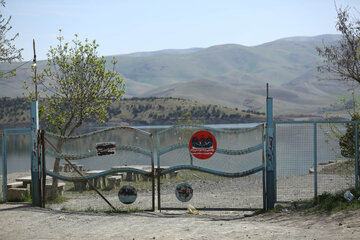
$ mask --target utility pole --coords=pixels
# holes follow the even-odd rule
[[[35,101],[38,101],[38,97],[37,82],[37,70],[36,55],[35,45],[35,41],[33,38],[33,49],[34,55],[33,62],[34,72],[35,88]]]

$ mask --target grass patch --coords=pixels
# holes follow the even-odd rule
[[[326,174],[348,175],[353,175],[355,171],[355,160],[347,160],[343,161],[337,161],[333,164],[331,164],[328,166],[323,167],[319,173]]]
[[[24,202],[31,203],[32,201],[31,195],[29,194],[26,195],[22,198],[13,199],[10,201],[8,202]]]
[[[129,206],[131,207],[122,207],[114,209],[95,209],[91,207],[88,207],[88,208],[84,210],[84,212],[99,213],[109,213],[107,214],[114,213],[132,213],[141,212],[144,210],[139,207],[133,207]],[[66,208],[64,209],[61,210],[70,210]]]
[[[57,193],[55,198],[51,198],[47,197],[46,200],[46,204],[59,204],[67,201],[68,199],[62,195],[58,193]]]
[[[141,212],[144,210],[139,207],[122,207],[120,208],[116,208],[115,210],[111,209],[112,210],[106,210],[105,213],[132,213]]]
[[[354,199],[351,201],[349,201],[344,198],[344,194],[346,190],[338,192],[334,194],[328,193],[324,193],[315,198],[307,202],[314,203],[312,204],[303,205],[299,208],[306,212],[311,213],[311,212],[326,213],[330,214],[335,213],[341,211],[349,211],[356,210],[360,209],[360,200],[357,199],[360,197],[360,190],[353,188],[349,189],[354,196]]]

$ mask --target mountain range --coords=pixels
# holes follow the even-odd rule
[[[313,37],[296,37],[286,38],[251,47],[235,44],[218,45],[206,48],[176,49],[163,50],[152,52],[142,52],[122,55],[106,56],[109,60],[114,57],[118,62],[115,68],[125,80],[126,86],[126,92],[125,97],[170,97],[190,99],[206,104],[211,104],[247,110],[265,111],[266,82],[270,85],[270,94],[274,99],[275,114],[305,114],[318,115],[323,113],[325,108],[331,111],[331,107],[339,97],[347,95],[348,86],[338,81],[319,80],[322,76],[317,71],[317,67],[322,61],[315,48],[336,43],[342,37],[339,35],[321,35]],[[8,96],[12,97],[21,96],[23,80],[30,80],[31,70],[31,62],[25,63],[0,63],[0,71],[5,72],[17,67],[17,75],[13,78],[0,81],[0,97]],[[44,68],[46,61],[38,61],[39,71]]]

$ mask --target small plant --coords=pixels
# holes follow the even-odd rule
[[[67,201],[68,199],[62,195],[58,193],[57,193],[55,197],[56,198],[46,198],[46,203],[49,204],[59,204]]]
[[[113,209],[105,211],[105,213],[131,213],[142,212],[143,210],[139,207],[119,207],[121,208],[116,208],[114,211]]]
[[[68,207],[64,206],[61,208],[61,211],[69,211],[70,209]]]
[[[89,206],[88,208],[83,211],[86,212],[99,213],[100,211],[101,210],[93,209],[93,208]]]
[[[31,203],[32,201],[31,195],[27,194],[22,198],[12,199],[12,200],[8,202],[26,202]]]
[[[358,189],[353,188],[348,190],[354,195],[354,199],[351,201],[349,201],[344,198],[344,194],[346,190],[338,192],[334,194],[328,193],[324,193],[313,199],[314,206],[309,206],[302,208],[308,212],[318,212],[333,213],[345,210],[345,211],[352,210],[360,209],[360,202],[358,199],[360,196],[360,190]]]

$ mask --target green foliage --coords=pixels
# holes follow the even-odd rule
[[[360,83],[360,74],[358,70],[360,66],[360,60],[358,52],[360,45],[360,22],[358,17],[351,16],[349,7],[342,9],[337,9],[337,18],[336,29],[340,32],[342,36],[341,40],[328,46],[324,45],[322,48],[317,47],[317,52],[323,59],[322,64],[318,66],[318,71],[322,73],[329,74],[325,77],[343,81],[352,81],[355,83]]]
[[[318,203],[308,210],[312,211],[323,212],[332,213],[344,210],[353,210],[360,209],[360,201],[356,200],[360,197],[360,191],[357,189],[349,189],[354,196],[354,199],[351,201],[346,200],[344,197],[345,190],[339,192],[335,194],[326,193],[320,194],[316,200],[315,198],[313,202]]]
[[[206,121],[207,124],[234,123],[261,121],[264,119],[263,113],[258,114],[253,111],[238,110],[229,108],[221,107],[215,105],[203,104],[197,103],[189,100],[170,98],[132,98],[130,99],[123,99],[119,102],[115,102],[106,108],[109,118],[108,120],[110,123],[127,122],[132,125],[138,125],[179,124],[179,120],[185,124],[187,120],[185,114],[190,113],[191,115],[190,120],[195,122],[202,123]],[[11,127],[19,127],[24,123],[28,123],[30,120],[29,112],[30,106],[25,98],[0,98],[0,126],[4,124]],[[85,125],[94,124],[97,120],[89,119],[85,119]],[[47,106],[47,99],[40,99],[42,106]],[[161,112],[159,109],[159,104],[161,107]],[[43,126],[44,120],[41,123]]]
[[[47,196],[46,200],[46,204],[59,204],[67,201],[68,199],[62,195],[58,193],[57,192],[54,198],[50,197],[52,196]]]
[[[125,93],[123,79],[121,79],[118,72],[106,69],[106,61],[104,57],[98,57],[97,50],[99,46],[95,40],[91,42],[86,39],[84,43],[79,40],[77,34],[71,44],[67,42],[63,44],[63,39],[60,29],[59,43],[56,48],[51,47],[48,53],[47,68],[36,77],[34,75],[32,84],[38,83],[39,97],[45,97],[49,100],[40,105],[39,109],[40,117],[45,121],[47,130],[65,136],[71,136],[77,128],[81,126],[86,119],[94,119],[100,122],[104,122],[108,117],[106,109],[113,101],[119,101],[121,96]],[[27,95],[30,100],[35,99],[35,91],[30,89],[27,82],[24,87],[27,91]],[[116,63],[114,58],[111,62],[114,70]]]
[[[356,135],[355,130],[355,124],[351,123],[347,123],[349,124],[346,124],[346,133],[339,138],[339,144],[341,151],[341,155],[344,157],[351,158],[355,158],[355,139]],[[351,117],[352,122],[353,121],[359,121],[360,119],[360,113],[356,112],[354,112]],[[357,133],[359,141],[360,143],[360,139],[359,134],[360,130],[358,127],[358,131]]]
[[[355,125],[357,124],[352,123],[348,123],[345,125],[346,129],[345,135],[337,126],[331,123],[328,125],[330,129],[329,131],[325,132],[325,135],[338,141],[341,152],[342,157],[350,158],[355,159],[355,139],[356,135],[355,130]],[[346,111],[349,115],[351,117],[351,121],[360,121],[360,117],[359,98],[356,96],[354,90],[351,95],[353,99],[349,100],[343,98],[341,101]],[[359,133],[360,129],[359,128],[357,134],[359,138]],[[360,144],[360,137],[359,142]]]
[[[199,120],[195,120],[191,119],[192,112],[187,112],[181,117],[179,117],[178,122],[179,125],[195,125],[193,124],[200,125],[205,123]],[[193,109],[195,109],[194,107]]]
[[[26,194],[23,198],[18,199],[14,199],[9,202],[24,202],[31,203],[32,201],[31,195],[30,194]]]
[[[131,207],[123,207],[117,208],[114,210],[115,209],[106,210],[105,213],[134,213],[141,212],[144,210],[137,206],[135,207],[129,206]]]
[[[22,59],[21,52],[23,49],[17,49],[14,44],[15,39],[20,35],[17,33],[13,36],[9,38],[6,36],[8,33],[12,28],[12,26],[10,26],[11,16],[8,19],[4,18],[3,14],[0,13],[0,62],[6,62],[10,63],[16,60],[20,60]],[[0,72],[0,78],[8,78],[12,76],[15,76],[15,71],[17,70],[13,69],[12,70],[5,72]],[[1,7],[5,7],[5,1],[3,0],[0,3]]]

